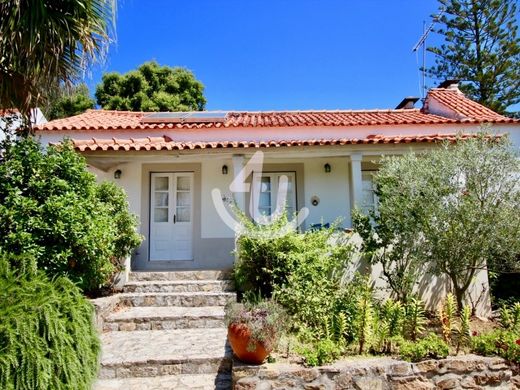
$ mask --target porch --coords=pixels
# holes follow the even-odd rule
[[[285,204],[289,212],[307,209],[308,214],[299,227],[304,230],[316,225],[337,222],[344,228],[351,228],[351,211],[355,207],[367,210],[375,206],[372,177],[377,168],[377,161],[385,154],[400,154],[410,150],[409,146],[387,145],[383,147],[339,147],[335,146],[261,149],[261,162],[256,161],[258,149],[252,150],[243,149],[237,154],[224,150],[208,151],[202,150],[169,152],[157,151],[116,153],[112,152],[85,152],[86,159],[99,180],[112,180],[126,190],[131,211],[139,217],[140,232],[145,238],[142,245],[135,253],[132,260],[132,270],[228,269],[232,267],[235,236],[233,225],[227,222],[225,217],[232,217],[228,206],[231,201],[253,218],[274,213],[278,205]],[[236,183],[246,184],[243,189],[237,188]]]

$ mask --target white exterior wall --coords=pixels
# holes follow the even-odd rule
[[[233,179],[232,160],[229,158],[216,158],[209,160],[202,161],[201,198],[201,215],[204,217],[201,225],[201,234],[202,238],[227,238],[234,239],[235,235],[233,231],[223,222],[217,212],[216,207],[213,202],[211,195],[211,191],[215,188],[219,189],[223,195],[231,198],[231,194],[229,187]],[[222,165],[228,166],[228,175],[222,175]]]
[[[350,226],[349,174],[348,169],[348,161],[347,157],[341,157],[339,158],[320,158],[306,159],[304,165],[304,188],[305,196],[304,203],[310,212],[309,217],[307,218],[305,226],[308,227],[312,224],[323,223],[333,223],[340,217],[342,226],[346,227]],[[311,199],[316,195],[320,200],[317,206],[311,205]],[[331,165],[331,172],[326,174],[323,166],[327,163]]]
[[[143,174],[143,164],[170,164],[191,163],[200,165],[200,204],[193,205],[200,208],[200,237],[196,237],[201,248],[197,256],[201,256],[190,266],[202,268],[227,268],[232,266],[233,258],[231,251],[234,244],[234,233],[221,219],[212,201],[211,192],[214,188],[219,188],[223,196],[231,197],[229,186],[233,178],[233,154],[244,154],[245,163],[256,150],[252,149],[222,149],[212,150],[165,152],[117,152],[113,151],[86,153],[87,160],[100,180],[113,180],[127,192],[131,211],[141,217],[144,205],[142,198],[143,190],[148,184]],[[384,154],[397,154],[434,147],[430,144],[404,144],[400,145],[349,145],[341,147],[266,148],[261,150],[265,153],[265,164],[282,167],[289,164],[302,166],[303,177],[297,177],[297,186],[303,186],[303,199],[298,199],[298,207],[308,207],[310,213],[303,227],[318,223],[332,223],[340,216],[344,227],[351,227],[352,185],[350,166],[350,154],[362,154],[364,164]],[[247,140],[278,140],[344,138],[363,138],[369,135],[445,134],[459,131],[476,132],[481,129],[478,125],[454,125],[420,126],[414,125],[397,127],[391,126],[334,128],[242,129],[166,130],[99,131],[91,132],[80,131],[68,132],[39,132],[43,143],[60,142],[65,135],[75,139],[106,138],[140,138],[167,135],[176,141],[218,140],[237,141]],[[446,283],[426,273],[419,286],[419,291],[431,309],[435,309],[445,292]],[[482,295],[478,308],[478,315],[489,315],[489,288],[486,275],[484,271],[476,278],[471,294],[475,302]],[[499,133],[509,133],[514,146],[520,149],[520,125],[496,125],[489,130]],[[145,241],[134,257],[143,261],[147,260],[148,242]],[[371,270],[373,279],[379,287],[383,287],[378,266]],[[123,171],[119,181],[113,178],[116,169]],[[313,206],[310,200],[315,196],[319,197],[319,205]],[[222,175],[222,165],[228,165],[228,175]],[[147,232],[149,226],[142,225],[140,230],[143,235]],[[332,172],[326,173],[324,167],[326,163],[330,164]],[[179,267],[191,267],[185,263]]]

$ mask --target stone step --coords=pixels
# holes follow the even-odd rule
[[[169,293],[155,292],[153,293],[123,293],[119,295],[120,303],[123,306],[157,306],[155,307],[168,306],[200,307],[205,306],[224,306],[229,302],[236,300],[236,293],[226,292],[189,292]]]
[[[232,281],[226,280],[181,280],[171,281],[132,281],[125,284],[123,291],[128,293],[135,292],[225,292],[234,291],[234,285]]]
[[[190,271],[157,272],[134,271],[130,273],[129,278],[130,281],[167,281],[190,280],[231,280],[231,274],[229,270],[192,270]]]
[[[94,387],[94,390],[169,390],[175,389],[180,390],[184,389],[188,390],[192,389],[203,390],[230,390],[232,386],[232,379],[230,374],[195,374],[191,375],[174,375],[160,376],[152,378],[131,378],[111,379],[99,380]]]
[[[109,332],[101,335],[102,347],[101,365],[99,379],[105,379],[166,376],[167,375],[230,373],[232,361],[232,353],[227,341],[227,330],[223,328],[215,328],[213,329],[186,329],[122,332]]]
[[[111,314],[105,319],[103,331],[123,331],[146,330],[181,329],[190,328],[224,328],[224,310],[222,306],[208,307],[177,307],[173,306],[155,307],[145,307],[129,307]]]

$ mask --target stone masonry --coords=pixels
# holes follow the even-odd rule
[[[224,305],[231,300],[236,300],[228,274],[222,271],[185,271],[181,272],[134,272],[130,274],[130,281],[125,285],[122,293],[95,300],[97,327],[101,331],[102,351],[100,374],[94,390],[136,390],[199,389],[231,389],[231,352],[227,342],[227,334],[224,324]]]
[[[508,364],[501,358],[482,357],[473,355],[463,355],[440,360],[429,360],[417,363],[411,363],[385,358],[349,360],[341,361],[329,366],[310,368],[295,365],[273,364],[265,364],[261,366],[248,366],[235,363],[233,370],[234,389],[238,390],[317,389],[391,390],[476,389],[515,390],[520,389],[520,375],[516,367]]]

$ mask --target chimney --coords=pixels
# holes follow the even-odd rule
[[[438,87],[438,88],[442,88],[452,90],[459,90],[458,85],[460,80],[456,79],[446,79],[446,80],[440,83]]]
[[[414,108],[414,104],[420,99],[416,97],[408,96],[410,97],[405,97],[396,107],[395,109],[412,109]]]

